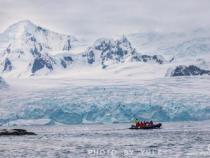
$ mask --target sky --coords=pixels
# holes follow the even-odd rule
[[[161,32],[181,32],[201,28],[210,28],[210,0],[0,0],[0,19],[1,23],[0,28],[0,32],[3,32],[8,26],[21,20],[29,20],[34,23],[57,32],[73,35],[77,37],[109,37],[126,34],[140,32],[156,31]]]

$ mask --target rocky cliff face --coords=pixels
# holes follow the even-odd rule
[[[97,63],[101,64],[102,68],[105,68],[110,65],[119,63],[132,62],[151,62],[155,63],[162,64],[166,61],[165,60],[162,56],[153,55],[155,56],[143,55],[141,54],[136,51],[132,46],[130,42],[126,37],[121,37],[123,38],[115,40],[111,39],[99,39],[92,45],[94,46],[89,47],[83,55],[83,56],[87,58],[87,63],[92,64]]]
[[[171,72],[170,76],[174,77],[177,76],[191,76],[206,75],[210,75],[210,71],[209,70],[205,70],[198,67],[194,65],[187,66],[181,65],[179,66],[178,66]]]

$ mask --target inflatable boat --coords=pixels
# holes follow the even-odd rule
[[[133,125],[128,129],[157,129],[161,128],[162,124],[161,123],[157,123],[157,124],[150,125],[146,125],[142,127],[138,127],[134,125]]]

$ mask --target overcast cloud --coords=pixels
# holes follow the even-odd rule
[[[76,36],[93,37],[108,37],[117,35],[137,32],[152,31],[170,32],[173,31],[183,31],[201,28],[210,28],[210,0],[135,0],[0,0],[0,19],[1,23],[0,28],[0,32],[2,32],[10,25],[18,21],[27,19],[37,24],[55,31],[63,33],[72,34]]]

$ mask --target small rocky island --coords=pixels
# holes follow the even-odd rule
[[[36,134],[32,132],[28,132],[27,130],[23,129],[0,129],[0,136],[16,136],[31,135],[36,135]]]

